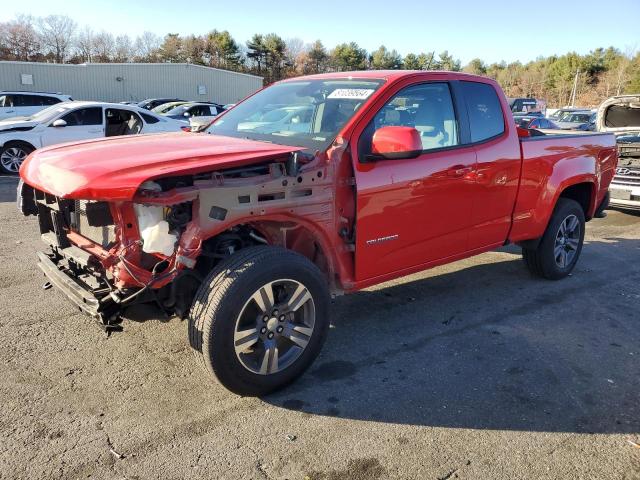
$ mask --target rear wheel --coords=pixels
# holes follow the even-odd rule
[[[0,150],[0,169],[1,173],[18,174],[20,166],[24,160],[34,149],[32,146],[22,142],[10,142],[1,149]]]
[[[572,199],[560,198],[558,202],[545,232],[536,249],[523,249],[523,259],[530,272],[541,277],[554,280],[566,277],[574,268],[581,253],[584,240],[585,228],[585,218],[581,205]]]
[[[189,323],[190,341],[200,362],[229,390],[242,395],[262,395],[283,387],[303,373],[318,355],[328,331],[329,323],[329,295],[325,279],[317,267],[302,255],[280,248],[261,246],[242,250],[215,268],[198,291],[192,307]]]

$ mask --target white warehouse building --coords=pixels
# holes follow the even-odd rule
[[[90,100],[114,102],[131,101],[139,101],[149,98],[175,98],[198,101],[209,101],[221,104],[235,103],[262,87],[263,83],[262,77],[185,63],[93,63],[80,65],[6,61],[0,61],[0,90],[11,91],[30,91],[53,92],[67,94],[76,100]]]

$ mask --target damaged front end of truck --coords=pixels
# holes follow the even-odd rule
[[[202,149],[185,153],[185,161],[169,165],[150,153],[132,169],[124,158],[107,169],[102,165],[66,170],[59,160],[61,152],[54,148],[35,152],[25,163],[18,192],[20,208],[24,214],[37,216],[40,233],[47,248],[38,253],[39,266],[51,284],[61,290],[81,310],[96,319],[105,330],[119,329],[123,312],[132,305],[151,302],[167,315],[187,316],[194,296],[204,279],[220,261],[249,246],[264,244],[276,245],[297,251],[313,261],[331,279],[334,275],[334,262],[325,255],[328,243],[345,238],[328,238],[327,231],[349,235],[350,221],[334,214],[335,175],[328,156],[341,155],[344,149],[337,144],[325,154],[308,155],[293,147],[272,146],[239,139],[228,139],[234,146],[225,145],[224,139],[208,136],[189,140],[203,143]],[[85,155],[101,145],[88,143]],[[163,140],[156,138],[156,150],[161,153]]]

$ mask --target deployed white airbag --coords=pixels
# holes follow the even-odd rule
[[[147,206],[135,203],[134,207],[138,221],[138,225],[143,245],[142,250],[147,253],[160,253],[164,255],[169,256],[173,254],[178,237],[176,233],[169,232],[169,226],[168,222],[164,220],[163,207],[159,206]],[[143,185],[146,189],[155,190],[154,186],[160,187],[153,182],[145,182]]]

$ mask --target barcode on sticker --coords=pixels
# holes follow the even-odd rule
[[[367,99],[375,90],[371,89],[343,88],[345,89],[337,89],[330,93],[327,98],[332,99]]]

